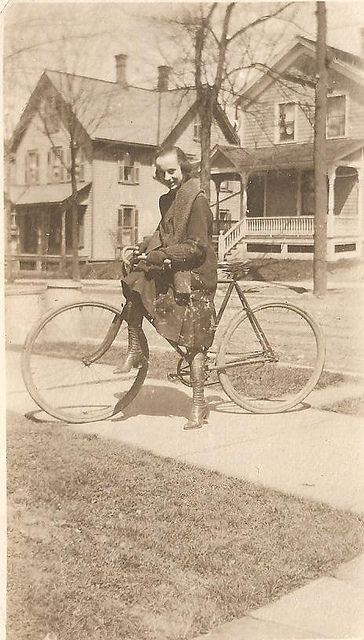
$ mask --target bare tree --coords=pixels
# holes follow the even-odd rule
[[[61,26],[53,32],[50,25],[35,21],[27,25],[31,32],[31,37],[23,39],[21,47],[18,42],[18,31],[23,26],[21,17],[12,32],[13,39],[9,38],[5,60],[5,84],[12,87],[11,96],[18,90],[24,94],[32,95],[12,135],[12,141],[7,144],[5,161],[7,180],[7,192],[10,185],[10,156],[14,145],[31,122],[38,123],[39,133],[47,136],[52,152],[58,161],[71,186],[70,204],[72,223],[72,278],[78,281],[80,277],[79,261],[78,176],[78,157],[84,144],[92,133],[108,115],[112,108],[112,100],[115,90],[115,84],[110,82],[101,82],[79,75],[75,72],[85,51],[82,44],[86,37],[88,44],[100,36],[100,31],[91,27],[88,33],[73,32]],[[44,72],[34,91],[30,86],[28,70],[42,65],[51,51],[56,51],[57,55],[52,57],[58,61],[58,66],[68,72]],[[8,192],[5,199],[7,206],[6,216],[7,226],[8,280],[13,278],[11,265],[9,241],[10,237],[11,200]],[[59,148],[59,130],[62,130],[68,153],[64,154]],[[35,57],[37,65],[31,64]],[[11,113],[11,105],[7,108]]]
[[[269,21],[280,18],[292,3],[267,3],[261,7],[233,2],[228,4],[212,3],[189,7],[185,6],[180,16],[169,20],[176,41],[176,29],[181,33],[184,52],[180,58],[180,67],[176,69],[176,75],[180,85],[194,87],[196,91],[201,125],[201,184],[208,196],[210,192],[210,166],[211,132],[215,105],[217,101],[225,107],[235,99],[243,85],[242,73],[246,74],[247,70],[256,68],[257,60],[253,53],[254,47],[253,43],[262,38],[261,28]],[[273,39],[276,45],[278,35]],[[251,37],[255,32],[257,37]],[[281,38],[282,28],[279,33]],[[168,59],[168,54],[163,56]]]

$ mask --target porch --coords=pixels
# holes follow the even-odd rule
[[[58,185],[34,185],[28,188],[20,187],[13,189],[12,197],[13,207],[11,218],[11,256],[14,271],[34,271],[39,272],[64,268],[72,259],[72,208],[69,183]],[[78,190],[78,228],[79,248],[82,252],[84,244],[85,215],[90,184]],[[41,202],[41,197],[48,199]]]
[[[314,197],[313,144],[296,145],[248,150],[217,146],[212,154],[211,178],[215,186],[215,200],[212,205],[215,219],[214,226],[219,259],[240,259],[246,257],[264,256],[271,253],[281,257],[308,258],[313,252],[314,224]],[[361,255],[363,238],[363,218],[364,170],[362,157],[363,141],[329,140],[327,144],[328,178],[328,207],[327,218],[328,260],[334,260],[340,257],[357,257]],[[221,211],[223,214],[223,223],[220,228]],[[226,195],[226,184],[231,192]]]

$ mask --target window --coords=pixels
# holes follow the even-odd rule
[[[52,95],[44,98],[41,103],[40,108],[40,115],[43,121],[45,129],[47,133],[54,133],[59,130],[59,126],[58,103],[56,95]]]
[[[225,180],[226,181],[222,181],[220,185],[220,191],[222,192],[226,192],[230,193],[233,191],[231,183],[229,181]]]
[[[57,183],[62,182],[63,172],[64,153],[62,147],[55,147],[48,152],[48,183]]]
[[[196,114],[196,115],[193,127],[193,137],[194,141],[199,142],[201,141],[201,122],[199,114]]]
[[[25,160],[25,183],[29,185],[34,184],[39,184],[39,155],[38,151],[33,150],[27,152]]]
[[[131,184],[139,184],[139,164],[135,161],[130,152],[124,152],[119,160],[119,182]]]
[[[278,123],[279,127],[278,129],[279,133],[278,141],[282,142],[287,142],[295,140],[295,103],[285,103],[278,105],[279,111],[278,115],[279,121]]]
[[[70,158],[70,149],[64,149],[61,147],[53,147],[48,153],[48,183],[60,183],[69,182],[71,179],[70,167],[71,163]]]
[[[138,212],[134,206],[121,206],[118,211],[118,246],[121,247],[128,245],[134,245],[138,240]]]
[[[77,151],[76,158],[76,179],[80,182],[84,182],[85,180],[85,168],[86,158],[85,153],[82,147],[79,147]]]
[[[341,137],[345,136],[346,107],[346,96],[329,96],[327,100],[327,137],[330,138]]]

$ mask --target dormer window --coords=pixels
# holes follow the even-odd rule
[[[295,140],[295,113],[296,115],[295,103],[289,102],[291,103],[282,103],[278,105],[278,131],[279,133],[278,138],[279,142],[290,142]]]
[[[345,94],[340,96],[329,96],[327,99],[327,138],[345,137],[346,131],[346,98]]]
[[[25,184],[29,185],[34,184],[39,184],[39,154],[37,150],[32,150],[27,152],[25,160]]]
[[[201,140],[201,122],[199,114],[196,114],[196,115],[193,127],[193,138],[195,142],[200,142]]]
[[[118,181],[122,183],[133,184],[139,184],[139,163],[135,162],[135,161],[130,152],[124,152],[119,159],[119,174]]]

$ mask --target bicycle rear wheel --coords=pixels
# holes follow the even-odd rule
[[[144,337],[143,346],[145,357],[141,368],[131,370],[130,374],[114,374],[115,367],[123,360],[127,351],[128,342],[126,322],[122,321],[119,310],[107,304],[87,301],[64,306],[47,314],[33,329],[27,338],[22,356],[22,371],[25,384],[32,398],[47,413],[63,421],[71,423],[81,423],[102,420],[118,413],[136,396],[146,377],[148,366],[148,346]]]
[[[325,351],[324,340],[321,330],[315,321],[304,311],[290,304],[284,303],[268,303],[253,309],[254,315],[264,333],[271,350],[263,348],[246,313],[240,313],[231,321],[217,354],[217,368],[220,381],[227,395],[237,404],[254,413],[277,413],[291,409],[301,402],[312,390],[318,381],[324,365]]]

